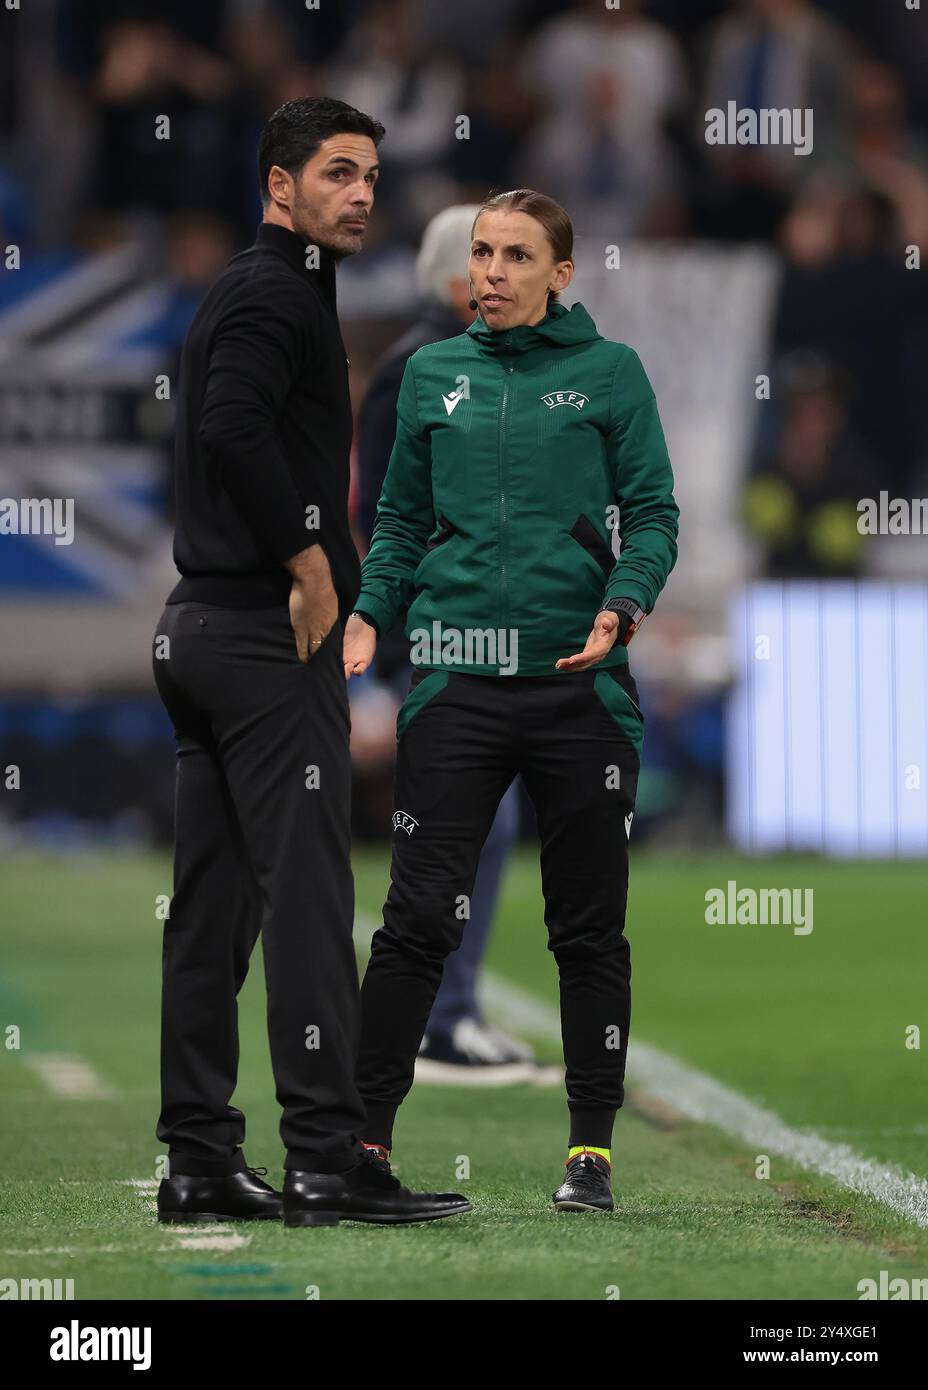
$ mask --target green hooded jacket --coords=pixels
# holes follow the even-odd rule
[[[678,520],[672,473],[652,387],[636,353],[628,346],[602,338],[583,305],[553,302],[541,323],[492,331],[480,317],[459,336],[422,347],[407,361],[397,405],[397,429],[356,605],[386,632],[405,612],[413,665],[493,675],[556,676],[555,661],[583,650],[597,612],[608,598],[630,598],[650,612],[676,560]],[[595,669],[627,663],[627,648],[617,643]],[[622,544],[617,561],[610,541],[616,527]]]

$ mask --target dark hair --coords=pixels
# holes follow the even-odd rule
[[[286,102],[271,115],[263,127],[258,148],[258,167],[262,204],[269,202],[268,177],[272,166],[277,165],[297,179],[304,165],[317,151],[324,140],[335,134],[350,133],[370,136],[376,147],[386,132],[383,125],[364,113],[337,99],[325,97],[303,97]]]
[[[530,189],[518,189],[500,193],[490,193],[480,207],[472,225],[472,235],[478,219],[484,212],[497,210],[523,212],[539,221],[543,227],[555,261],[571,260],[573,249],[573,227],[569,216],[564,208],[550,197]],[[559,300],[559,291],[548,290],[548,301]]]

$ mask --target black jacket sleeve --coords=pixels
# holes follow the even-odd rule
[[[407,358],[396,354],[383,364],[370,382],[359,413],[358,467],[359,471],[358,525],[369,548],[376,520],[376,512],[396,434],[398,397]]]
[[[286,283],[267,276],[250,281],[224,316],[211,341],[198,441],[209,453],[221,481],[232,500],[272,554],[282,563],[314,543],[325,543],[325,517],[320,515],[319,525],[307,530],[307,509],[291,476],[274,427],[292,385],[307,370],[311,351],[311,309],[302,295],[295,295]]]

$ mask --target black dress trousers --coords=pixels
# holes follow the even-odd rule
[[[287,1168],[337,1172],[357,1162],[365,1114],[353,1078],[359,1026],[359,984],[352,937],[354,889],[349,857],[351,781],[348,702],[342,660],[343,623],[340,618],[306,665],[299,660],[287,605],[246,610],[185,602],[168,605],[156,626],[153,665],[156,684],[174,726],[177,743],[176,842],[173,898],[164,930],[161,1063],[162,1106],[156,1135],[169,1146],[170,1172],[209,1175],[242,1170],[245,1116],[229,1102],[235,1089],[239,1051],[236,1002],[259,930],[262,936],[266,977],[269,1039]]]

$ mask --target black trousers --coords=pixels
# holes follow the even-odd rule
[[[230,1102],[236,1083],[239,1051],[236,1002],[259,931],[262,935],[267,991],[268,1031],[287,1167],[336,1171],[356,1162],[364,1113],[353,1076],[359,1025],[359,986],[353,942],[354,888],[350,862],[350,726],[339,620],[308,664],[300,663],[286,606],[247,611],[185,603],[167,606],[156,628],[153,664],[156,684],[173,723],[177,741],[174,892],[164,930],[161,1062],[162,1106],[156,1136],[168,1145],[171,1173],[216,1174],[242,1170],[245,1119]]]
[[[364,1139],[391,1146],[395,1112],[412,1084],[415,1060],[447,954],[460,945],[480,852],[500,800],[515,775],[519,772],[537,813],[548,944],[558,967],[571,1142],[609,1146],[616,1111],[624,1101],[624,1078],[630,1015],[630,951],[624,932],[628,876],[627,842],[637,789],[643,723],[634,679],[626,667],[543,677],[504,677],[417,670],[399,715],[391,883],[362,987],[362,1022],[357,1081],[368,1114]]]

